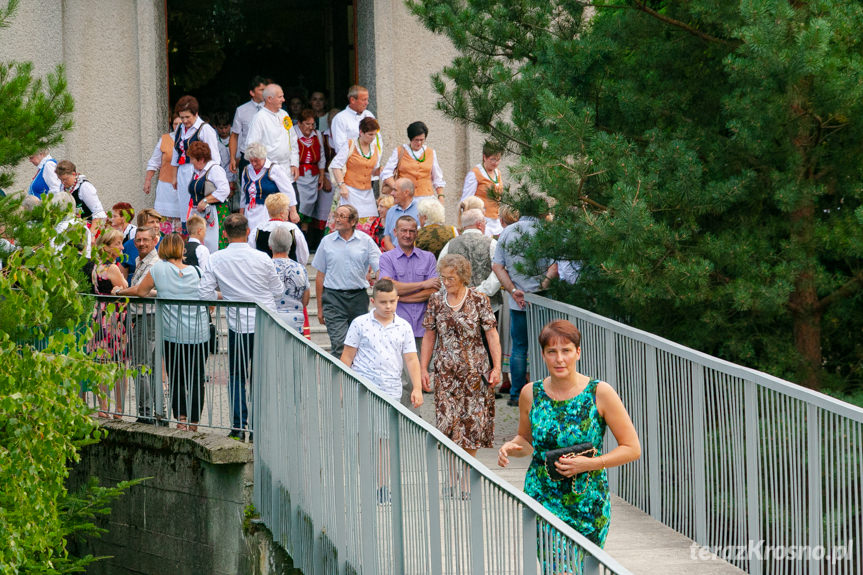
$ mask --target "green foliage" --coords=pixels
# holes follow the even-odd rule
[[[0,62],[0,130],[0,188],[8,188],[14,180],[10,170],[24,158],[38,151],[59,143],[63,133],[72,127],[73,100],[67,89],[67,83],[61,65],[43,80],[32,76],[32,64],[28,62]],[[0,9],[0,29],[8,26],[8,21],[17,8],[18,0],[10,0],[5,10]]]
[[[836,0],[797,4],[778,0],[610,1],[592,6],[580,0],[407,0],[410,8],[430,30],[448,36],[460,53],[432,82],[444,114],[487,133],[515,155],[511,187],[503,199],[518,204],[511,192],[526,186],[555,197],[554,221],[546,223],[531,252],[586,264],[578,286],[556,286],[556,297],[616,317],[685,344],[816,387],[825,384],[842,389],[863,386],[863,351],[858,344],[863,328],[859,297],[863,286],[863,167],[857,157],[863,143],[863,42],[857,32],[863,25],[863,5]]]
[[[0,573],[77,573],[96,558],[74,558],[67,552],[66,539],[74,534],[99,534],[90,519],[105,513],[107,502],[127,486],[90,489],[77,496],[66,493],[67,466],[77,461],[80,447],[96,441],[103,435],[78,396],[82,384],[114,381],[117,368],[98,364],[86,353],[92,304],[77,294],[85,290],[81,270],[85,263],[76,246],[84,240],[84,228],[74,224],[58,236],[54,227],[66,216],[55,206],[39,206],[31,212],[21,211],[21,198],[1,197],[0,202],[0,236],[14,239],[14,248],[4,241],[0,279],[0,486]],[[48,77],[46,85],[32,78],[30,63],[0,64],[0,185],[7,185],[11,176],[7,171],[30,153],[60,141],[64,130],[69,127],[72,105],[61,70]],[[6,26],[18,3],[13,1],[0,11],[0,29]]]

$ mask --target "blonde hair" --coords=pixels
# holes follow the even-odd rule
[[[204,218],[196,214],[189,217],[186,223],[187,232],[191,237],[191,235],[199,233],[199,231],[205,228],[206,224]]]
[[[286,194],[279,192],[268,196],[265,201],[265,206],[270,217],[272,218],[280,216],[288,210],[290,206],[290,199]]]
[[[518,210],[507,204],[501,204],[499,208],[499,219],[503,228],[516,222],[520,219],[520,214]]]
[[[383,207],[388,209],[392,207],[395,203],[393,196],[389,194],[383,194],[378,198],[377,203],[378,207]]]
[[[118,237],[122,240],[124,234],[112,227],[109,226],[103,229],[95,241],[95,250],[99,261],[105,261],[104,259],[107,253],[107,246]]]
[[[443,205],[437,199],[429,197],[419,202],[418,209],[418,215],[425,217],[426,225],[433,224],[443,224],[445,216]]]
[[[463,228],[461,219],[464,212],[470,209],[480,209],[484,211],[485,206],[483,200],[476,196],[469,196],[460,202],[457,219],[457,226],[460,230]]]

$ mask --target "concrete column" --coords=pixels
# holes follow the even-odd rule
[[[438,98],[432,88],[431,75],[442,70],[457,54],[448,39],[433,34],[422,26],[401,0],[372,0],[358,3],[359,82],[370,89],[370,107],[381,123],[387,159],[394,148],[407,142],[406,129],[411,122],[421,120],[429,126],[428,144],[435,149],[446,180],[446,202],[447,222],[454,224],[464,178],[468,170],[481,160],[482,137],[477,133],[448,119],[434,107]]]
[[[144,166],[158,137],[167,126],[167,65],[164,0],[114,0],[107,2],[96,0],[23,0],[10,29],[0,31],[0,51],[4,59],[33,60],[36,74],[45,75],[59,63],[65,66],[70,91],[75,101],[74,127],[66,136],[64,145],[51,151],[57,159],[69,159],[95,184],[105,209],[119,201],[128,201],[137,208],[153,206],[153,196],[144,196],[142,189]],[[24,161],[18,168],[15,189],[25,189],[33,173],[32,167]]]

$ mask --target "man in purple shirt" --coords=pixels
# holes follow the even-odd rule
[[[435,256],[430,252],[416,248],[417,222],[412,216],[406,215],[396,220],[395,231],[397,245],[391,250],[383,253],[380,258],[380,277],[392,280],[399,295],[397,315],[407,321],[412,328],[417,345],[420,346],[425,331],[422,325],[429,297],[441,287],[437,272]],[[413,410],[410,398],[410,379],[403,376],[403,391],[400,403]]]

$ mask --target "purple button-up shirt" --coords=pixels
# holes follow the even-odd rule
[[[420,282],[437,276],[436,261],[435,254],[415,247],[409,257],[397,244],[393,249],[382,254],[380,258],[380,277],[388,277],[396,281],[406,283]],[[407,321],[411,325],[415,338],[423,337],[425,330],[422,326],[422,322],[427,306],[427,302],[415,303],[403,303],[399,301],[396,314]]]

